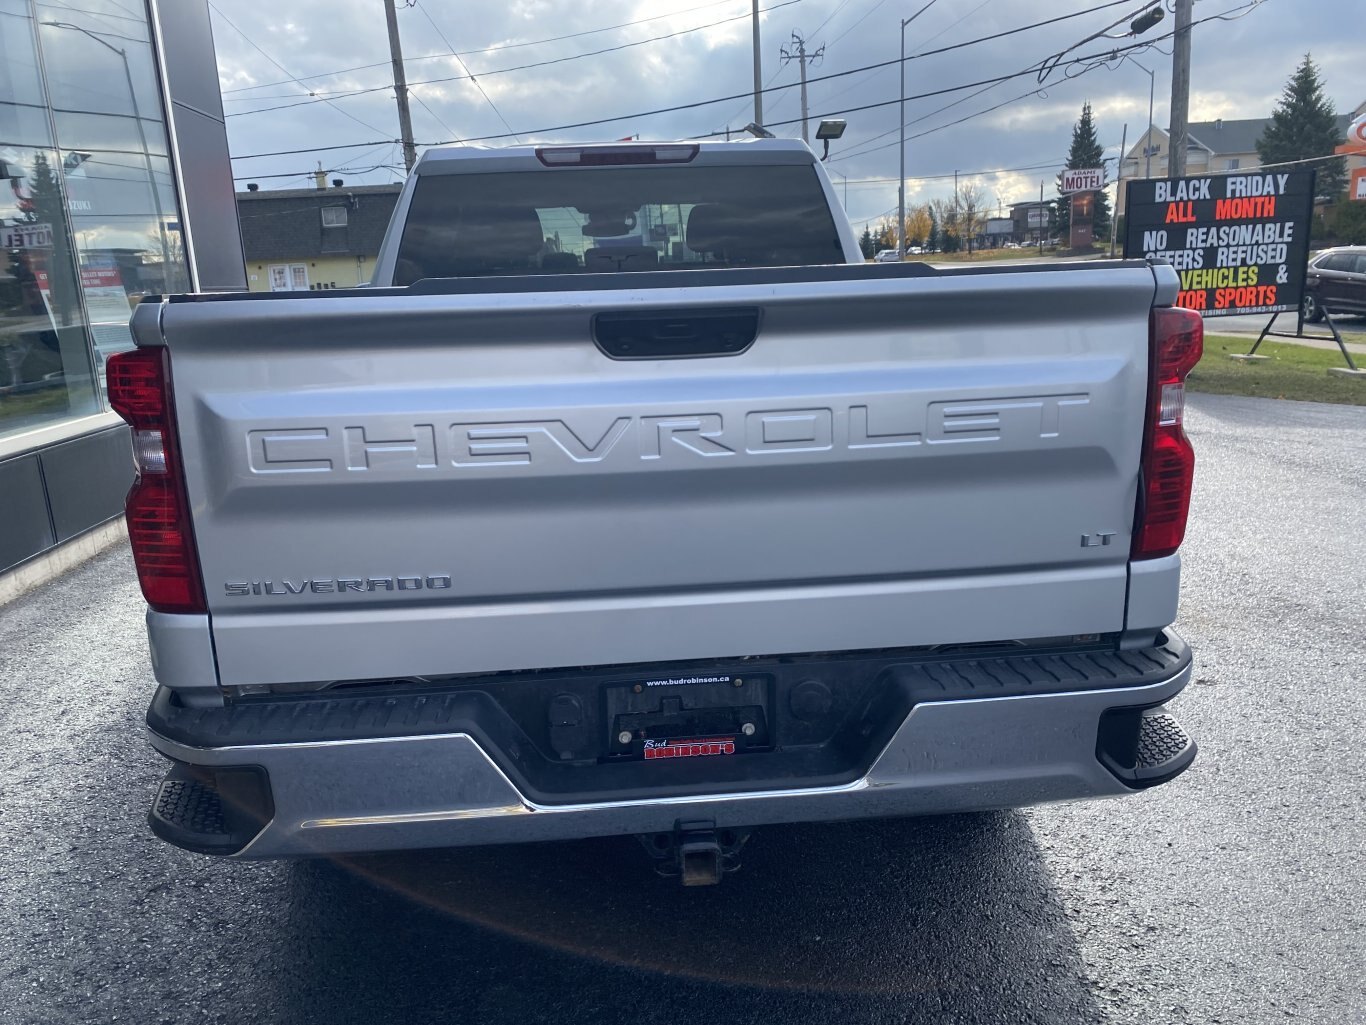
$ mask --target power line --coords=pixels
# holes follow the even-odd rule
[[[751,91],[657,109],[526,131],[522,134],[537,135],[599,125],[697,108],[722,102],[728,102],[752,95]],[[378,145],[374,140],[360,143],[307,148],[234,156],[232,160],[242,160],[372,146]],[[920,99],[943,95],[964,89],[1003,82],[1036,72],[1034,68],[1024,71],[906,97],[908,99]],[[899,98],[831,112],[814,116],[827,117],[831,113],[850,113],[899,103]],[[488,141],[509,137],[501,134],[495,134],[468,138],[462,141],[466,143]],[[821,81],[856,73],[864,69],[853,70],[818,77],[809,81]],[[774,128],[797,123],[802,119],[798,118],[770,124]],[[797,83],[764,89],[764,93],[797,87]],[[425,146],[446,145],[448,141],[421,144]],[[709,133],[716,136],[724,133]]]
[[[1041,87],[1030,91],[934,129],[909,137],[908,141],[923,137],[931,132],[955,126],[973,118],[992,112],[1004,106],[1036,95],[1042,91]],[[896,142],[866,149],[862,148],[873,142],[899,131],[899,125],[856,144],[852,149],[832,158],[832,161],[842,161],[888,148]],[[906,122],[906,127],[919,123],[990,90],[996,83],[991,83],[974,93]],[[1171,37],[1171,33],[1110,51],[1110,55],[1117,55],[1123,52],[1152,48],[1161,49],[1155,45],[1162,40]],[[1235,11],[1242,10],[1247,14],[1265,0],[1251,0],[1240,7],[1211,16],[1201,21],[1220,20],[1227,20],[1227,16]],[[1039,70],[1041,74],[1050,73],[1060,65],[1057,59],[1059,55],[1055,54],[1031,66],[1030,70]],[[1133,0],[1113,0],[1115,1],[1080,13],[1089,13],[1122,3],[1129,3]],[[1079,58],[1068,63],[1070,65],[1089,60],[1093,60],[1101,54],[1086,58]],[[1068,78],[1080,77],[1069,72],[1065,70],[1064,75]],[[1087,39],[1095,39],[1095,34]],[[1075,47],[1068,47],[1069,51]]]
[[[876,0],[876,2],[859,18],[842,33],[833,40],[831,45],[837,43],[848,35],[860,24],[885,3],[885,0]]]
[[[912,56],[920,55],[930,43],[939,38],[992,2],[994,0],[983,0],[977,5],[933,35],[924,40],[919,47],[912,52]],[[854,82],[827,98],[827,102],[831,101],[856,88],[868,85],[871,79],[860,82]]]
[[[704,25],[601,49],[517,66],[481,72],[480,76],[485,77],[539,68],[602,55],[672,38],[750,18],[751,14],[743,14]],[[383,85],[327,94],[309,92],[310,99],[302,99],[298,102],[229,113],[226,117],[238,117],[292,108],[318,102],[329,102],[333,99],[342,99],[385,91],[392,88],[392,83]],[[409,83],[410,87],[470,80],[476,78],[466,68],[466,74]],[[772,6],[761,9],[761,13],[797,4],[801,0],[784,0]]]
[[[682,111],[733,100],[752,95],[752,91],[641,112],[531,130],[525,130],[522,134],[535,135],[586,127],[592,127],[613,122]],[[909,100],[930,98],[980,86],[998,84],[1028,75],[1038,75],[1037,65],[1024,70],[905,97]],[[1150,48],[1155,40],[1115,48],[1101,53],[1074,58],[1064,63],[1069,66],[1102,58],[1108,59],[1131,50],[1144,50]],[[900,98],[886,100],[809,115],[814,120],[839,114],[853,113],[889,106],[900,102]],[[899,58],[862,68],[851,69],[808,79],[808,84],[843,77],[873,68],[898,63]],[[487,135],[465,139],[465,142],[489,141],[508,137],[504,135]],[[800,123],[801,117],[784,121],[768,122],[767,127],[780,127]],[[765,93],[799,87],[799,82],[763,89]],[[422,144],[428,146],[445,145],[445,141]],[[711,132],[708,137],[720,136],[723,132]],[[920,56],[929,56],[940,50],[928,52]],[[948,49],[955,49],[967,44],[959,44]],[[1254,5],[1264,0],[1250,0]],[[905,60],[916,59],[909,56]]]
[[[423,55],[405,59],[405,64],[423,60],[446,58],[456,56],[474,56],[509,49],[529,47],[611,31],[725,5],[732,5],[736,0],[717,0],[713,2],[675,12],[652,16],[634,21],[537,40],[493,45],[474,50]],[[305,81],[320,78],[331,77],[356,71],[387,67],[389,62],[380,62],[338,70],[304,76],[300,80],[292,79],[225,90],[224,95],[287,84],[301,80]]]
[[[815,36],[846,7],[851,0],[842,0],[830,14],[809,35]]]
[[[463,69],[469,75],[469,79],[476,87],[494,113],[517,141],[521,141],[510,125],[460,56],[454,52],[454,48],[441,30],[425,7],[415,0],[414,5],[421,12]],[[447,128],[448,132],[454,136],[454,132]]]
[[[1052,18],[1007,30],[987,36],[974,38],[932,50],[920,49],[905,58],[907,61],[926,58],[950,52],[970,46],[1029,31],[1033,29],[1043,27],[1063,21],[1093,13],[1117,6],[1134,4],[1135,0],[1108,0],[1108,2],[1089,8]],[[899,59],[893,59],[848,72],[844,72],[821,78],[811,79],[812,82],[820,81],[843,74],[850,74],[884,69],[900,63]],[[838,92],[827,100],[843,95],[850,90],[846,89]],[[986,2],[973,9],[978,11]],[[936,38],[944,33],[942,32],[931,38]],[[720,134],[714,132],[710,135]]]
[[[139,18],[135,16],[112,14],[114,13],[96,11],[74,6],[61,0],[50,0],[43,2],[39,0],[34,6],[52,9],[60,9],[93,16],[132,22],[145,27],[146,23],[146,17]],[[139,42],[145,43],[149,40],[143,39]]]
[[[301,88],[308,90],[301,81],[293,77],[287,69],[267,53],[248,35],[233,22],[214,4],[210,1],[209,5],[222,21],[228,25],[260,54],[283,73],[291,76],[291,80]],[[330,106],[348,118],[374,132],[382,131],[352,115],[329,100],[323,100]]]
[[[524,130],[522,134],[539,135],[688,110],[723,102],[730,102],[752,96],[752,90],[668,107],[530,130]],[[930,98],[977,87],[1002,83],[1027,75],[1037,75],[1039,69],[1035,66],[1025,70],[905,97],[909,100]],[[1131,51],[1148,49],[1155,43],[1171,36],[1167,34],[1155,39],[1114,48],[1100,53],[1077,57],[1065,62],[1068,66],[1100,60],[1109,60]],[[252,159],[377,145],[376,140],[353,144],[308,148],[235,156],[234,160]],[[874,64],[807,79],[809,83],[831,80],[898,63],[900,57]],[[811,116],[816,118],[880,108],[899,103],[900,97],[889,100],[843,108]],[[909,61],[960,48],[983,40],[974,40],[904,58]],[[465,143],[489,141],[510,137],[504,133],[465,138]],[[797,87],[798,82],[765,88],[762,92],[769,93]],[[769,124],[771,128],[799,123],[801,118]],[[1036,24],[986,38],[998,38],[1002,35],[1010,35]],[[1250,10],[1265,0],[1250,0],[1246,6]],[[426,146],[446,145],[452,140],[422,144]],[[1107,6],[1114,6],[1118,3],[1132,3],[1132,0],[1113,0]],[[1224,15],[1216,15],[1201,21],[1224,19]],[[713,132],[708,136],[718,136],[725,133]]]
[[[1060,167],[1060,161],[1049,161],[1051,162],[1015,167],[961,171],[929,175],[907,176],[907,181],[928,181],[952,179],[956,176],[966,178]],[[894,184],[897,180],[894,176],[873,178],[841,180],[840,184],[858,185],[865,184]]]

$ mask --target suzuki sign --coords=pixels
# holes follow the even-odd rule
[[[1062,171],[1061,192],[1065,194],[1082,192],[1101,191],[1105,186],[1105,172],[1103,168],[1089,168],[1085,169],[1066,169]]]

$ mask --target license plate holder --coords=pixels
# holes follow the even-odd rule
[[[687,673],[611,685],[604,688],[606,735],[605,749],[610,759],[639,759],[663,763],[682,758],[717,757],[771,748],[769,711],[772,677],[763,674]]]

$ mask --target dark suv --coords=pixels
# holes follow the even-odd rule
[[[1322,321],[1325,308],[1332,314],[1366,315],[1366,246],[1330,248],[1315,256],[1309,263],[1303,302],[1304,319],[1308,321]]]

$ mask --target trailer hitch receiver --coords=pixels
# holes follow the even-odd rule
[[[740,866],[739,854],[749,835],[748,830],[717,829],[713,820],[678,820],[673,831],[640,835],[639,839],[654,862],[655,870],[664,877],[676,877],[685,886],[717,885],[725,873],[736,871]]]

